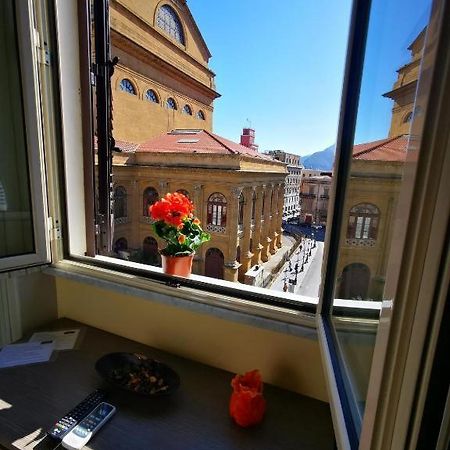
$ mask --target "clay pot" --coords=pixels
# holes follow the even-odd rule
[[[178,256],[164,255],[163,253],[161,254],[162,260],[162,268],[164,273],[177,276],[188,278],[192,271],[192,265],[193,261],[194,253],[184,256]]]

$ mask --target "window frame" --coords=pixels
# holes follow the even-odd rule
[[[179,45],[186,47],[186,35],[182,21],[179,14],[174,7],[167,3],[165,3],[158,6],[155,17],[155,24],[156,28],[164,32],[164,34]],[[161,10],[166,7],[169,11],[164,14],[170,14],[171,18],[178,29],[179,40],[174,33],[170,33],[167,29],[158,24],[159,19]]]
[[[31,211],[33,227],[34,251],[26,254],[9,256],[0,258],[0,272],[11,270],[27,266],[45,264],[51,262],[49,231],[52,225],[48,213],[46,185],[46,172],[44,160],[43,136],[40,101],[40,91],[38,69],[38,60],[36,48],[36,37],[33,26],[33,10],[31,0],[19,2],[14,2],[16,35],[19,57],[24,123],[24,132],[26,143]]]
[[[228,201],[225,195],[217,191],[210,194],[207,200],[207,216],[206,225],[221,227],[226,228],[227,226]],[[220,194],[221,201],[219,202],[217,199]]]
[[[174,111],[178,111],[178,105],[174,97],[170,96],[166,99],[165,105],[166,109],[168,109]],[[169,101],[171,104],[173,101],[173,107],[169,105]]]
[[[325,253],[326,275],[320,294],[317,319],[317,326],[329,393],[334,428],[338,448],[366,450],[381,450],[387,448],[414,448],[414,429],[418,417],[414,406],[421,405],[418,390],[418,381],[424,370],[421,358],[430,356],[427,345],[415,332],[423,335],[431,323],[425,315],[434,309],[436,273],[430,273],[433,269],[425,261],[433,259],[435,271],[441,259],[440,251],[448,246],[448,200],[448,182],[436,179],[439,173],[448,173],[450,144],[448,132],[449,104],[450,87],[448,72],[450,58],[448,33],[442,33],[442,27],[450,18],[450,8],[447,0],[435,0],[432,6],[422,66],[427,69],[420,74],[416,99],[422,98],[427,107],[425,120],[417,121],[413,117],[411,132],[412,136],[422,136],[421,146],[427,150],[417,154],[418,142],[414,142],[408,163],[414,163],[405,170],[405,182],[402,186],[399,199],[400,212],[404,213],[405,222],[394,223],[393,235],[399,238],[393,240],[387,271],[385,290],[387,300],[383,302],[370,375],[366,408],[361,425],[361,435],[358,439],[350,410],[351,395],[345,391],[345,365],[340,366],[336,339],[331,321],[333,294],[340,243],[329,236],[341,237],[346,186],[345,181],[350,172],[351,154],[348,149],[352,147],[357,116],[359,96],[370,10],[370,2],[356,0],[353,8],[336,151],[335,167],[338,169],[331,188],[336,200],[330,204]],[[423,238],[423,224],[430,226],[438,222],[439,236],[429,233],[429,240]],[[442,212],[436,207],[439,200],[446,211]],[[420,177],[414,167],[421,167]],[[447,184],[445,198],[443,184]],[[395,309],[391,300],[395,295]],[[443,162],[448,170],[442,170]],[[434,212],[425,215],[425,210]]]
[[[380,211],[378,207],[371,203],[358,203],[350,208],[348,215],[347,226],[347,234],[346,232],[347,239],[354,239],[360,241],[377,240],[378,233],[378,229],[380,225]],[[372,207],[377,212],[363,212],[357,210],[368,206]],[[352,221],[354,225],[350,225]]]
[[[159,96],[155,90],[151,88],[148,88],[145,93],[145,99],[151,103],[158,104],[160,104],[160,101]],[[149,92],[153,93],[154,97],[154,99],[150,98]]]
[[[120,91],[130,95],[137,96],[137,90],[133,82],[128,78],[125,77],[121,79],[119,83],[119,89]],[[126,82],[130,87],[131,85],[132,92],[131,92],[121,84]]]
[[[89,48],[80,48],[69,37],[68,33],[59,33],[58,42],[61,52],[59,56],[61,73],[65,64],[69,67],[66,56],[80,52],[80,60],[73,62],[79,65],[77,71],[90,76],[77,77],[72,75],[77,73],[72,66],[72,74],[65,74],[72,84],[72,89],[66,89],[61,92],[61,108],[69,113],[63,117],[63,127],[70,127],[72,140],[65,142],[64,156],[71,159],[70,172],[71,177],[66,185],[66,203],[70,203],[70,209],[67,216],[67,223],[69,230],[67,247],[62,262],[64,267],[77,267],[84,265],[97,269],[96,276],[101,277],[105,270],[111,270],[126,277],[131,275],[134,279],[139,280],[151,290],[156,289],[164,291],[167,295],[180,296],[189,300],[212,295],[216,302],[230,309],[239,308],[243,310],[239,302],[245,302],[244,310],[248,314],[258,316],[262,310],[267,311],[268,306],[274,316],[280,314],[284,317],[293,314],[300,320],[314,328],[314,323],[318,299],[271,291],[264,288],[249,287],[222,280],[211,280],[206,277],[193,275],[187,280],[163,274],[157,267],[150,267],[104,256],[86,253],[86,248],[93,248],[92,242],[87,242],[85,217],[96,217],[92,204],[87,204],[83,195],[79,195],[80,186],[87,185],[93,172],[92,161],[90,170],[83,172],[83,168],[87,165],[80,153],[75,151],[84,141],[93,142],[92,127],[83,127],[80,121],[75,122],[75,128],[68,119],[72,115],[85,116],[91,113],[89,103],[84,104],[72,93],[91,91]],[[86,26],[73,20],[76,15],[76,6],[65,4],[54,6],[57,10],[57,27],[66,26],[70,22],[74,28]],[[362,311],[369,319],[378,316],[379,312],[378,304]],[[72,226],[80,222],[80,213],[83,217],[83,226]],[[84,179],[86,183],[73,184],[74,180]],[[70,186],[77,186],[78,192],[71,191]],[[273,192],[269,202],[273,203]],[[105,148],[105,151],[110,152],[112,148]],[[105,4],[107,0],[97,0]],[[105,155],[103,159],[107,160],[109,156]],[[360,305],[357,301],[353,307]],[[90,154],[86,151],[85,157]],[[66,172],[69,167],[66,163]]]

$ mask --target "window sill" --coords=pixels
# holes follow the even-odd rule
[[[148,301],[160,303],[189,310],[198,313],[211,315],[226,320],[241,323],[282,333],[317,340],[315,314],[275,306],[256,303],[239,297],[239,291],[234,297],[184,286],[177,287],[169,286],[161,282],[119,271],[114,269],[114,265],[127,267],[161,273],[161,269],[157,268],[148,269],[146,265],[98,256],[94,260],[111,263],[111,268],[98,267],[89,262],[86,257],[86,262],[64,260],[46,268],[44,272],[55,277],[61,277],[131,296],[142,298]],[[268,290],[240,284],[238,289],[242,292],[247,291],[253,293],[257,292],[266,295]],[[307,302],[314,306],[318,304],[318,299],[302,297],[300,302]],[[234,283],[214,279],[214,285],[228,287]],[[283,293],[283,298],[300,301],[300,297],[287,293]],[[204,282],[206,278],[192,274],[191,279]]]

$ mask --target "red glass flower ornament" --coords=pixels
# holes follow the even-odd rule
[[[257,424],[263,419],[266,408],[266,402],[262,394],[263,386],[261,376],[258,370],[254,370],[241,375],[236,375],[233,379],[231,383],[233,390],[230,401],[229,408],[230,414],[237,424],[243,427],[248,427]]]

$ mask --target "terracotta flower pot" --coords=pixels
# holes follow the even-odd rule
[[[164,273],[171,275],[180,276],[185,278],[189,277],[192,271],[192,265],[194,254],[194,253],[184,256],[174,256],[161,254],[162,260],[162,268]]]

